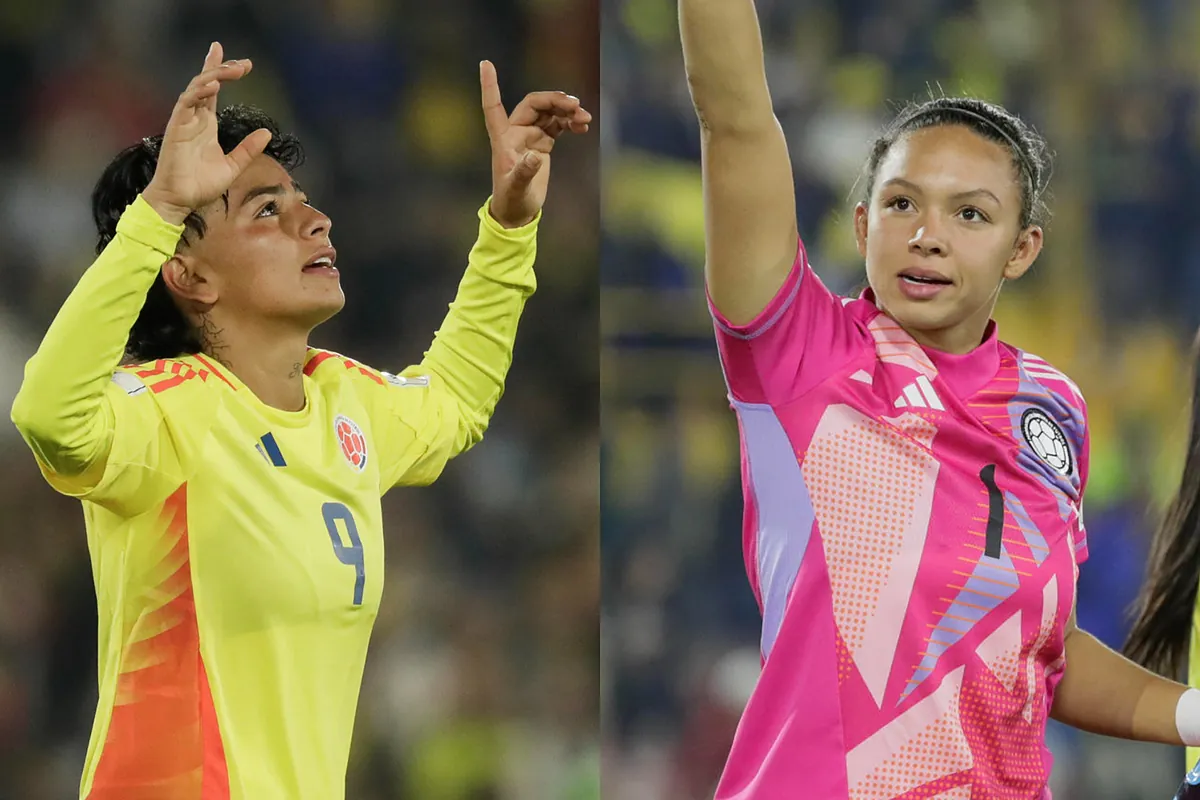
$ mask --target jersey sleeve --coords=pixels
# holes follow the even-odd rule
[[[1088,423],[1086,407],[1080,395],[1080,401],[1083,424],[1082,443],[1079,449],[1078,462],[1079,489],[1078,512],[1078,525],[1076,537],[1074,544],[1076,565],[1081,564],[1088,560],[1089,554],[1088,541],[1083,510],[1089,471],[1090,451],[1090,427]]]
[[[136,513],[153,496],[159,480],[178,480],[182,471],[160,409],[133,372],[119,369],[131,329],[162,264],[173,255],[184,226],[169,225],[139,196],[123,214],[113,239],[81,278],[53,321],[34,356],[27,363],[23,382],[12,407],[11,418],[30,448],[48,483],[63,494],[96,502],[122,514]]]
[[[1025,352],[1024,357],[1026,370],[1035,375],[1047,393],[1057,401],[1061,421],[1069,450],[1075,454],[1075,472],[1068,479],[1075,490],[1075,503],[1077,522],[1072,544],[1077,567],[1090,557],[1084,515],[1084,509],[1090,462],[1090,430],[1087,402],[1077,384],[1064,373],[1037,357]]]
[[[794,399],[819,384],[858,350],[867,335],[845,309],[845,301],[831,292],[811,268],[802,242],[798,242],[796,259],[786,281],[766,308],[752,322],[739,326],[733,325],[720,314],[709,300],[722,365],[732,399],[740,402],[778,404]]]
[[[492,219],[485,204],[479,213],[479,236],[469,255],[467,268],[450,309],[423,360],[395,375],[354,364],[349,375],[370,416],[380,463],[381,493],[397,485],[427,485],[437,478],[449,460],[480,442],[501,394],[512,359],[518,322],[526,302],[537,288],[533,267],[536,255],[536,231],[540,218],[519,229],[505,229]]]

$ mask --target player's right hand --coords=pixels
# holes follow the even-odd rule
[[[217,96],[222,83],[240,79],[251,71],[252,63],[247,59],[222,62],[223,47],[214,41],[205,59],[203,68],[178,98],[166,127],[154,175],[142,196],[164,220],[173,224],[181,224],[188,214],[220,197],[236,178],[269,143],[271,136],[269,131],[261,129],[250,134],[229,154],[224,153],[218,141]]]

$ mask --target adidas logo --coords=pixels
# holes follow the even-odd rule
[[[266,432],[255,445],[256,449],[268,462],[277,467],[286,467],[287,464],[273,435],[271,432]]]
[[[941,411],[946,409],[938,397],[929,379],[923,375],[905,387],[902,393],[894,402],[895,408],[928,408]]]

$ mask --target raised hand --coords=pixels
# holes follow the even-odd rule
[[[222,62],[224,48],[214,41],[205,59],[203,68],[178,98],[166,127],[154,176],[142,196],[168,222],[179,225],[189,213],[215,200],[225,192],[236,178],[269,143],[272,134],[261,129],[250,134],[230,153],[224,153],[218,141],[217,98],[222,83],[239,80],[252,70],[250,59]]]
[[[550,157],[555,141],[563,132],[586,133],[592,118],[591,114],[581,107],[579,99],[561,92],[546,91],[530,93],[508,115],[502,103],[496,71],[491,62],[485,60],[480,66],[483,112],[491,146],[492,158],[493,190],[489,212],[496,221],[508,228],[520,227],[532,221],[543,206],[548,188]]]

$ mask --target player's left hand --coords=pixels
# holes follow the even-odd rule
[[[565,132],[586,133],[592,118],[591,114],[581,107],[579,99],[561,92],[546,91],[530,93],[508,115],[502,103],[496,71],[492,62],[484,61],[480,66],[483,111],[492,153],[493,192],[489,212],[496,221],[508,228],[520,227],[532,221],[543,206],[547,192],[550,168],[550,154],[556,139]]]

